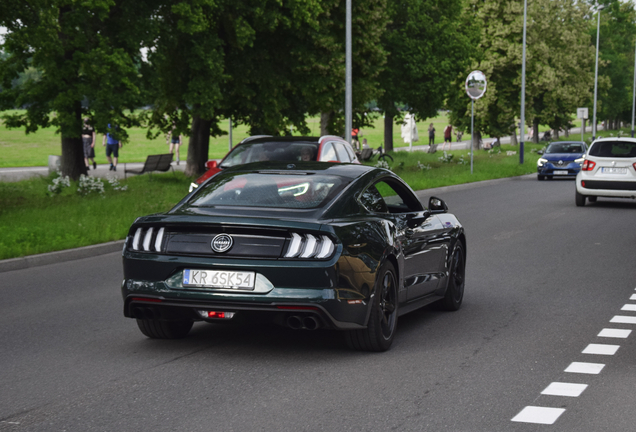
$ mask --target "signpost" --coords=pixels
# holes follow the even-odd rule
[[[585,120],[588,119],[588,109],[589,108],[586,107],[582,108],[577,108],[577,118],[582,119],[581,136],[581,141],[584,141],[585,124]]]
[[[485,74],[480,71],[473,71],[468,76],[465,83],[465,87],[467,94],[471,99],[471,174],[473,174],[473,155],[474,133],[474,101],[482,97],[485,93],[487,85]]]

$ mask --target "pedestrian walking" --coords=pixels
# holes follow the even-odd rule
[[[430,146],[434,145],[435,137],[435,129],[433,123],[430,123],[428,130],[429,138],[429,146]]]
[[[442,147],[442,150],[444,150],[447,143],[448,145],[449,152],[451,150],[452,132],[452,127],[449,123],[445,128],[444,131],[444,143]]]
[[[106,156],[110,164],[109,170],[116,171],[117,164],[119,155],[119,150],[122,146],[121,142],[115,135],[118,128],[116,125],[111,127],[111,124],[108,124],[108,128],[109,132],[106,133],[103,138],[103,146],[106,146]]]
[[[169,153],[174,154],[176,153],[176,164],[179,165],[180,163],[180,155],[179,150],[182,143],[182,135],[178,133],[175,133],[176,125],[173,124],[173,129],[168,133],[167,137],[167,145],[169,142]]]
[[[93,169],[96,169],[95,154],[94,148],[95,144],[96,133],[93,127],[89,123],[89,117],[84,118],[84,122],[82,130],[82,137],[84,157],[85,165],[87,170],[90,170],[89,160],[92,160]]]

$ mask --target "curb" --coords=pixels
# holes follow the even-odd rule
[[[80,259],[97,256],[114,252],[119,252],[123,249],[124,240],[120,240],[111,242],[72,249],[34,255],[4,260],[0,260],[0,273],[9,271],[20,270],[35,267]]]

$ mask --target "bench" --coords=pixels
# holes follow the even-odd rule
[[[167,153],[169,154],[149,155],[146,160],[143,167],[140,169],[127,169],[124,163],[124,168],[125,178],[127,178],[127,173],[135,174],[139,174],[148,173],[151,177],[151,172],[155,171],[159,171],[166,172],[170,169],[172,169],[174,174],[174,169],[171,164],[173,159],[173,153]]]

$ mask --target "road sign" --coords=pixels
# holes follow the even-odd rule
[[[586,107],[584,108],[577,108],[577,118],[580,119],[588,119],[588,108]]]

